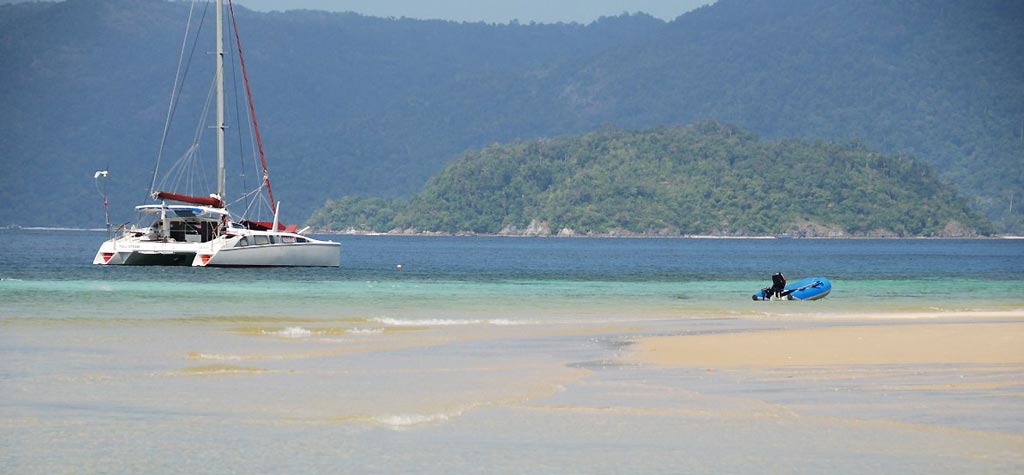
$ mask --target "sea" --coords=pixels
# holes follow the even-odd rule
[[[341,268],[222,268],[93,266],[92,260],[105,231],[0,229],[0,473],[186,473],[205,474],[254,473],[1024,473],[1024,394],[1019,365],[908,365],[856,368],[839,377],[815,367],[776,371],[753,368],[663,368],[626,359],[635,341],[647,337],[928,321],[1019,321],[1024,307],[1024,239],[871,239],[565,238],[318,235],[341,243]],[[789,278],[829,277],[834,287],[828,298],[811,302],[755,302],[751,295],[770,284],[775,271]],[[944,390],[949,380],[965,373],[989,382],[964,391]],[[900,391],[900,385],[916,385],[926,390]]]

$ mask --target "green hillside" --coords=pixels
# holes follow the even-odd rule
[[[756,235],[788,233],[797,235],[910,236],[960,236],[991,232],[986,220],[975,214],[950,186],[944,185],[929,167],[908,156],[889,156],[870,151],[861,144],[762,140],[749,132],[709,120],[684,128],[660,128],[636,132],[609,130],[578,136],[495,145],[466,153],[429,181],[425,188],[409,201],[349,197],[330,202],[312,216],[309,224],[335,230],[352,228],[372,231],[405,230],[456,233],[675,235],[685,234]]]
[[[327,200],[349,195],[409,198],[452,159],[471,149],[541,137],[581,135],[609,126],[632,130],[688,124],[706,117],[733,124],[769,139],[858,141],[885,154],[913,156],[934,168],[941,179],[956,186],[972,207],[989,217],[998,233],[1024,233],[1024,27],[1024,3],[1017,0],[720,0],[667,23],[643,14],[605,18],[591,24],[494,24],[373,18],[353,14],[306,11],[258,13],[236,7],[274,188],[289,221],[302,221]],[[112,221],[123,222],[145,195],[161,137],[189,3],[154,0],[69,0],[61,2],[0,5],[0,165],[0,224],[101,226],[103,204],[92,183],[93,171],[109,168]],[[213,8],[199,3],[194,23],[206,27],[192,58],[186,94],[176,114],[182,124],[168,140],[167,156],[182,154],[192,135],[213,62],[207,40]],[[238,168],[238,138],[231,139],[228,199],[233,201],[259,178],[253,169]],[[229,93],[242,89],[236,77],[229,77]],[[242,128],[229,122],[229,134]]]

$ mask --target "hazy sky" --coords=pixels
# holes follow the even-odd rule
[[[391,16],[424,19],[443,19],[459,21],[477,21],[506,23],[513,19],[526,23],[533,21],[541,23],[570,22],[588,23],[602,16],[612,16],[627,12],[632,13],[642,11],[666,20],[671,20],[686,12],[705,4],[713,3],[714,0],[233,0],[242,5],[260,11],[299,9],[312,9],[338,11],[352,11],[367,15],[385,17]]]

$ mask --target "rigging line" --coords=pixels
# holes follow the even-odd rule
[[[215,88],[216,80],[213,78],[209,87],[207,96],[195,130],[191,144],[185,153],[180,156],[172,166],[164,180],[160,181],[162,187],[172,184],[171,188],[178,188],[183,182],[187,186],[191,181],[183,179],[183,174],[182,170],[195,167],[196,158],[203,132],[206,128],[206,124],[209,116],[209,112],[215,93]],[[171,180],[171,176],[175,170],[177,170],[177,177]]]
[[[262,193],[259,193],[263,188],[262,184],[253,191],[258,193],[256,193],[256,199],[250,200],[244,212],[243,216],[249,216],[254,206],[258,209],[250,215],[255,216],[257,220],[262,214],[262,207],[266,198]]]
[[[196,151],[190,159],[191,168],[194,170],[193,176],[189,181],[189,185],[201,184],[205,190],[211,189],[210,184],[208,181],[209,175],[201,172],[198,150],[202,139],[203,133],[208,129],[206,125],[210,115],[210,110],[213,106],[214,100],[216,96],[216,79],[214,76],[211,81],[205,106],[202,112],[201,119],[196,129],[193,141]],[[206,193],[192,191],[191,194],[204,194]]]
[[[230,203],[229,202],[227,207],[232,207],[236,204],[240,203],[246,200],[255,195],[261,196],[262,185],[261,185],[243,194],[241,197]],[[248,205],[246,209],[243,213],[242,217],[244,220],[250,207],[251,207],[255,200],[250,200]]]
[[[250,157],[252,158],[254,170],[260,170],[260,156],[258,150],[256,132],[253,128],[253,120],[249,108],[246,109],[246,124],[248,133]],[[257,187],[253,190],[256,191],[254,201],[251,201],[247,207],[246,216],[255,216],[257,220],[263,214],[263,204],[267,200],[264,194],[258,192],[262,190],[264,186],[264,180],[258,180]],[[252,210],[253,205],[257,205],[254,215],[247,214]]]
[[[248,155],[252,158],[254,170],[260,170],[260,158],[256,141],[256,135],[253,129],[252,117],[249,113],[248,109],[246,109],[246,122],[248,134],[248,143],[250,155]],[[262,205],[262,202],[266,200],[265,194],[260,193],[255,194],[255,200],[259,200],[261,202],[255,204]],[[264,189],[264,181],[261,179],[257,181],[256,191]],[[262,206],[259,206],[256,212],[256,217],[262,216]]]
[[[155,165],[152,172],[151,181],[147,196],[151,195],[155,187],[157,174],[159,169],[164,147],[168,133],[170,124],[173,114],[179,82],[182,80],[181,76],[182,65],[190,29],[195,4],[194,0],[190,5],[186,25],[185,33],[183,36],[182,45],[179,53],[179,57],[173,84],[163,131]]]
[[[210,84],[204,106],[196,126],[191,144],[185,153],[176,160],[161,183],[162,188],[170,184],[169,188],[174,189],[186,188],[189,194],[195,194],[193,184],[200,183],[208,190],[209,183],[196,177],[206,178],[206,174],[199,173],[199,151],[203,133],[207,129],[206,124],[208,120],[216,91],[216,78],[211,78]]]
[[[191,62],[198,44],[198,37],[204,23],[209,3],[205,4],[193,44],[183,73],[182,64],[188,40],[195,4],[197,0],[193,0],[190,6],[177,67],[167,114],[156,161],[151,178],[151,183],[145,201],[151,196],[154,190],[163,152],[169,132],[169,128],[175,112],[182,87],[190,69]]]
[[[248,144],[248,152],[253,162],[253,166],[254,170],[260,170],[260,157],[256,141],[257,140],[256,133],[253,128],[253,119],[249,109],[245,108],[246,115],[244,123],[246,124]],[[233,68],[232,70],[233,78],[236,82],[233,83],[236,89],[235,97],[236,99],[236,117],[241,124],[242,118],[241,113],[237,113],[237,107],[239,104],[237,90],[237,71]],[[231,57],[233,66],[236,56],[234,53],[238,46],[236,39],[236,35],[229,35],[230,40],[234,46]],[[244,153],[241,150],[245,147],[240,143],[240,158],[242,163],[243,175],[243,179],[248,176],[244,173],[245,167]],[[257,191],[264,186],[263,180],[258,180]],[[238,127],[240,141],[242,141],[241,127]],[[247,189],[248,185],[243,182],[243,189]]]
[[[233,51],[230,55],[231,61],[231,70],[233,94],[233,101],[235,112],[234,118],[241,124],[241,115],[239,109],[239,102],[238,81],[235,63],[236,57]],[[246,183],[247,173],[246,175],[245,157],[242,132],[241,127],[236,126],[238,140],[239,160],[241,173],[240,174],[242,185],[242,189],[248,189],[248,184]],[[222,197],[222,199],[227,199],[227,197]]]
[[[247,192],[242,197],[229,204],[233,205],[243,201],[248,200],[246,207],[241,216],[244,219],[249,216],[254,206],[258,209],[252,214],[258,219],[261,214],[262,208],[264,204],[268,203],[265,195],[261,193],[264,184],[261,182],[254,188]],[[255,196],[255,199],[250,199],[248,198]]]
[[[201,119],[197,125],[193,137],[193,143],[198,143],[201,141],[203,133],[206,128],[206,123],[210,114],[210,109],[215,98],[216,94],[216,78],[213,78],[211,81],[205,103],[201,115]]]
[[[198,154],[199,144],[193,144],[175,163],[168,171],[166,177],[160,184],[169,189],[173,189],[187,194],[191,194],[191,187],[187,185],[192,181],[188,177],[194,174],[193,170],[195,163],[194,157]]]
[[[276,207],[271,188],[269,178],[269,173],[266,161],[254,108],[254,104],[249,83],[236,19],[232,0],[228,0],[229,7],[239,59],[246,91],[247,98],[261,162],[263,169],[263,180],[269,196],[271,211],[276,214]]]

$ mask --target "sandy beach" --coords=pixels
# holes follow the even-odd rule
[[[747,332],[685,335],[647,338],[639,340],[629,358],[634,361],[673,367],[697,366],[706,367],[863,365],[907,364],[1024,364],[1024,320],[973,323],[958,320],[952,321],[868,323],[857,325],[751,331]]]

